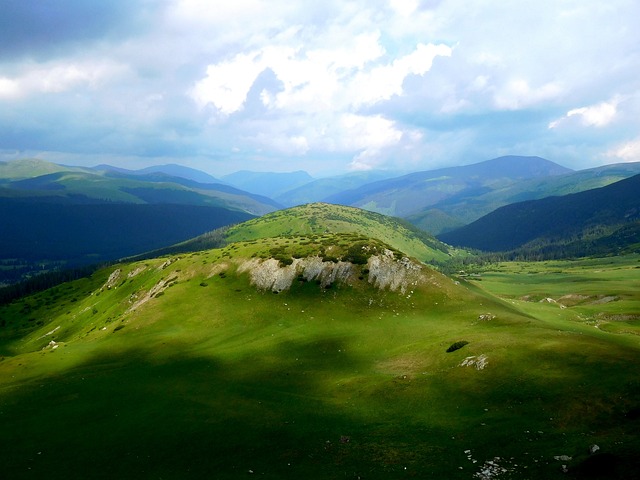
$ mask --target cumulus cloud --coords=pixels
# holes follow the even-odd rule
[[[573,117],[578,120],[581,125],[591,127],[603,127],[611,123],[616,117],[619,98],[614,98],[613,100],[604,102],[587,107],[582,107],[569,110],[564,116],[549,123],[549,129],[557,128],[568,122]]]
[[[239,111],[243,106],[249,91],[259,74],[269,68],[285,88],[273,98],[266,91],[263,96],[264,104],[273,108],[312,112],[323,110],[344,110],[377,103],[403,93],[403,83],[408,75],[423,75],[428,72],[435,56],[451,56],[451,48],[445,45],[420,44],[411,52],[390,62],[380,60],[386,53],[379,41],[379,32],[356,35],[350,47],[340,46],[333,50],[322,48],[305,51],[287,46],[268,46],[260,50],[236,55],[232,59],[209,65],[206,76],[194,85],[192,96],[201,107],[211,104],[224,114],[229,114]]]
[[[269,45],[259,50],[238,54],[231,58],[208,66],[206,76],[197,82],[190,93],[200,109],[212,105],[219,114],[229,116],[244,109],[250,92],[259,76],[266,71],[272,72],[282,88],[275,92],[262,88],[259,98],[265,108],[285,119],[297,118],[293,130],[289,121],[285,132],[278,132],[272,125],[269,136],[259,133],[253,137],[253,142],[266,144],[283,153],[306,154],[311,148],[335,152],[355,153],[349,168],[364,169],[370,167],[381,150],[399,142],[403,135],[402,127],[381,114],[363,114],[359,110],[402,95],[404,82],[409,75],[423,76],[428,73],[436,56],[451,56],[451,48],[443,44],[418,44],[406,54],[392,58],[381,43],[381,33],[376,30],[355,35],[350,43],[328,46],[321,41],[322,46],[294,47],[296,38],[288,45]]]
[[[207,0],[115,0],[111,2],[60,0],[44,3],[9,0],[0,11],[0,142],[10,151],[66,151],[87,159],[106,156],[127,165],[139,158],[140,163],[176,158],[217,174],[239,169],[334,171],[377,168],[421,169],[480,160],[507,153],[541,155],[575,168],[598,159],[632,158],[640,124],[639,31],[640,3],[627,0],[581,0],[521,2],[446,0],[328,0],[324,2],[245,0],[214,2]]]
[[[12,99],[43,93],[59,93],[83,87],[96,88],[99,84],[114,78],[124,71],[126,67],[109,62],[99,62],[89,61],[87,62],[53,62],[26,69],[26,71],[12,78],[6,77],[0,77],[0,98]]]
[[[494,99],[497,109],[516,110],[532,106],[555,99],[562,93],[562,87],[555,82],[549,82],[536,87],[532,87],[527,80],[521,78],[511,80],[502,85],[495,94]]]

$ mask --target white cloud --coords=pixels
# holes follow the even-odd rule
[[[619,98],[615,98],[607,102],[602,102],[593,106],[577,108],[568,111],[565,116],[549,123],[548,128],[553,129],[558,127],[567,122],[572,117],[576,117],[583,126],[603,127],[611,123],[616,116]]]
[[[251,87],[260,73],[267,69],[271,69],[284,86],[284,90],[272,98],[267,91],[262,93],[263,103],[274,108],[311,112],[330,110],[341,111],[366,105],[371,105],[403,93],[403,81],[410,75],[424,75],[429,71],[436,56],[451,56],[451,48],[445,45],[420,44],[411,52],[390,62],[383,61],[386,52],[379,42],[379,32],[359,34],[349,46],[340,45],[332,49],[324,48],[305,50],[288,46],[269,46],[257,51],[239,54],[230,60],[208,65],[206,77],[196,83],[191,95],[201,107],[211,103],[222,113],[227,115],[241,110]]]
[[[419,5],[418,0],[389,0],[389,4],[393,10],[403,17],[408,17],[414,13],[417,9]]]
[[[636,138],[636,139],[623,143],[606,152],[605,157],[616,159],[625,162],[640,162],[640,138]]]
[[[4,77],[0,77],[0,99],[4,98],[8,99],[20,97],[20,87],[19,82],[13,79],[8,78]]]
[[[213,65],[207,66],[207,76],[196,84],[191,93],[192,96],[202,108],[211,102],[222,114],[231,114],[241,109],[248,93],[256,78],[268,65],[265,54],[260,52],[251,52],[253,53],[236,55],[232,60]]]
[[[430,70],[435,56],[451,56],[451,48],[442,44],[438,45],[428,44],[430,45],[418,44],[415,50],[409,54],[399,58],[388,64],[376,66],[367,72],[362,72],[354,78],[350,87],[355,106],[374,104],[386,100],[403,93],[403,84],[408,75],[423,75]]]
[[[499,88],[494,97],[495,106],[499,109],[510,110],[516,110],[529,107],[540,103],[549,101],[559,97],[563,92],[562,87],[556,82],[552,81],[541,85],[537,87],[531,87],[528,80],[521,78],[517,78],[509,81],[503,86]]]
[[[366,116],[346,113],[341,116],[340,124],[345,133],[343,138],[344,146],[348,149],[367,149],[369,148],[378,149],[395,144],[401,139],[403,134],[396,126],[394,122],[385,118],[380,115],[370,116]]]
[[[348,44],[330,39],[321,34],[313,42],[305,43],[302,33],[280,44],[272,44],[257,50],[238,54],[229,59],[209,65],[206,76],[195,84],[190,94],[200,108],[211,105],[231,123],[233,114],[243,111],[249,94],[262,72],[270,70],[281,84],[277,92],[262,87],[258,94],[260,101],[270,112],[269,122],[245,123],[254,132],[246,136],[257,148],[261,146],[285,154],[305,154],[311,150],[338,153],[352,153],[356,156],[352,168],[364,168],[379,160],[381,151],[399,143],[405,133],[411,133],[410,138],[418,139],[422,136],[414,130],[405,128],[381,113],[363,113],[359,110],[404,95],[404,82],[410,75],[423,76],[429,72],[436,56],[450,57],[452,50],[449,46],[419,43],[404,55],[390,56],[382,44],[380,31],[374,30],[356,34]]]
[[[89,153],[117,152],[125,158],[147,155],[213,158],[214,168],[231,168],[221,159],[236,146],[235,159],[258,157],[314,171],[315,163],[330,162],[336,169],[363,168],[406,162],[418,168],[505,153],[552,154],[551,159],[576,165],[600,159],[611,145],[618,145],[609,158],[634,158],[634,142],[623,142],[640,132],[638,58],[640,3],[629,0],[541,0],[534,2],[496,2],[492,0],[360,0],[313,2],[281,0],[237,0],[230,2],[203,0],[144,1],[138,17],[150,20],[133,28],[114,24],[124,35],[97,36],[91,43],[52,45],[44,57],[0,59],[0,103],[0,132],[15,131],[16,135],[2,137],[6,148],[29,149],[34,117],[40,126],[32,144],[53,151],[72,145]]]
[[[34,65],[14,78],[0,77],[0,98],[11,98],[16,99],[40,93],[60,93],[77,88],[83,87],[96,88],[104,82],[114,78],[124,71],[126,67],[110,62],[88,62],[56,62]]]

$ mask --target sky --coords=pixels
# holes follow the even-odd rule
[[[504,155],[538,155],[573,169],[640,160],[640,4],[637,0],[327,0],[320,2],[293,0],[95,0],[0,0],[0,160],[34,157],[59,163],[89,166],[104,163],[134,169],[169,163],[181,164],[219,176],[240,170],[283,172],[305,170],[315,176],[372,170],[414,171],[474,163]]]

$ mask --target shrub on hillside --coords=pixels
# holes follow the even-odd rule
[[[464,341],[458,341],[449,346],[446,351],[448,353],[455,351],[462,348],[470,342],[466,341],[462,340]]]

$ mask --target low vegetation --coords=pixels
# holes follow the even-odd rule
[[[0,307],[0,413],[3,429],[0,463],[7,478],[131,477],[176,478],[353,478],[544,479],[567,478],[562,466],[577,479],[595,463],[606,478],[635,478],[638,474],[640,383],[632,366],[640,360],[640,298],[637,286],[638,256],[579,262],[503,263],[477,267],[476,275],[449,278],[425,266],[420,267],[429,280],[410,284],[406,290],[377,287],[371,277],[372,261],[383,250],[391,262],[403,263],[404,252],[360,233],[320,232],[299,235],[240,239],[221,248],[119,264]],[[242,265],[272,262],[280,269],[292,268],[296,260],[320,256],[324,266],[348,261],[358,274],[352,282],[333,281],[330,288],[296,275],[288,290],[258,290]],[[447,353],[461,338],[468,344]]]
[[[468,345],[469,341],[457,341],[452,344],[447,348],[446,352],[449,353],[453,352],[462,348],[467,345]]]
[[[453,256],[459,255],[458,251],[444,244],[425,232],[402,220],[356,208],[322,203],[314,203],[271,213],[255,219],[208,233],[168,249],[157,251],[156,254],[175,254],[211,248],[218,248],[234,242],[249,241],[268,238],[349,233],[376,239],[423,262],[430,263],[445,263]]]

